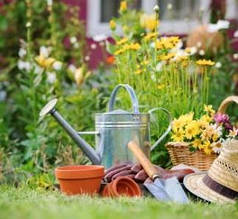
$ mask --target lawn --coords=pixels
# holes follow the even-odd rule
[[[157,218],[166,219],[173,218],[180,219],[184,218],[201,219],[208,218],[221,219],[238,218],[238,205],[219,205],[199,203],[192,203],[188,205],[181,205],[169,203],[162,203],[150,198],[141,198],[135,199],[122,198],[114,200],[110,199],[94,198],[83,196],[67,197],[56,191],[33,190],[26,187],[15,188],[3,185],[0,188],[0,218],[5,219],[12,218],[16,219],[39,218],[59,218],[81,218],[88,219],[93,218],[102,219],[133,218]]]

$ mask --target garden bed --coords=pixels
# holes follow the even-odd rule
[[[222,205],[208,204],[199,202],[186,205],[181,205],[169,203],[162,203],[150,198],[139,198],[137,199],[121,198],[113,200],[109,199],[93,198],[82,196],[67,197],[56,191],[33,190],[27,187],[16,188],[3,185],[0,188],[0,218],[19,218],[17,219],[38,218],[87,218],[87,219],[94,218],[111,218],[115,219],[120,218],[161,218],[165,219],[174,218],[194,218],[192,219],[201,218],[214,218],[218,219],[222,218],[231,219],[238,217],[238,205]]]

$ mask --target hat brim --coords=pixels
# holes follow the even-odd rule
[[[225,203],[235,203],[235,201],[224,196],[216,192],[205,185],[202,179],[208,173],[204,172],[201,172],[203,173],[196,173],[190,174],[186,176],[185,177],[183,181],[184,185],[188,191],[189,191],[196,196],[206,201],[212,202]]]

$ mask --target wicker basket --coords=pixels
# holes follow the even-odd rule
[[[190,151],[187,143],[181,142],[170,142],[166,144],[167,148],[173,165],[183,164],[195,167],[199,169],[200,170],[205,171],[209,169],[214,160],[217,156],[217,154],[213,153],[209,155],[206,154],[202,151],[197,150],[196,152],[192,152]],[[226,113],[225,112],[227,108],[230,103],[234,102],[238,104],[238,96],[231,96],[227,98],[221,103],[221,104],[218,110],[218,112],[222,113]]]

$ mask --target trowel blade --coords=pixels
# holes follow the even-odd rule
[[[169,196],[170,198],[173,202],[182,203],[184,204],[189,202],[189,200],[184,190],[176,177],[171,177],[173,178],[163,179],[155,179],[154,184],[159,187],[159,185],[160,187],[162,182],[164,187],[164,189]]]
[[[158,200],[168,202],[168,201],[172,201],[171,199],[165,190],[162,184],[157,182],[157,186],[156,183],[156,179],[155,182],[144,183],[144,185],[154,197]],[[158,178],[157,181],[159,180]]]

